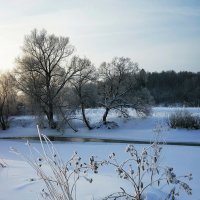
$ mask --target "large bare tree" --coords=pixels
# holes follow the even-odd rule
[[[110,63],[105,63],[107,62],[102,63],[99,69],[100,80],[99,85],[100,103],[99,101],[100,106],[104,107],[105,111],[102,119],[104,124],[108,123],[107,122],[107,117],[110,110],[117,110],[121,115],[126,117],[128,116],[128,112],[127,108],[131,108],[135,109],[138,114],[146,115],[150,113],[150,96],[147,90],[142,89],[138,83],[139,71],[138,64],[133,62],[130,58],[119,57],[115,57]]]
[[[24,43],[22,50],[23,52],[22,56],[17,59],[17,66],[15,72],[15,77],[18,83],[18,88],[33,98],[35,102],[39,105],[42,110],[47,117],[50,128],[55,128],[56,124],[54,118],[56,107],[59,103],[59,97],[63,88],[66,84],[73,76],[77,71],[77,70],[74,66],[70,65],[67,68],[67,58],[73,53],[74,49],[69,43],[69,37],[58,37],[53,34],[47,34],[46,30],[39,31],[35,29],[29,35],[25,36]]]

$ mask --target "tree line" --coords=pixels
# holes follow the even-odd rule
[[[159,73],[158,72],[154,72],[150,73],[149,71],[146,75],[148,77],[146,86],[150,92],[154,99],[156,105],[167,105],[165,106],[171,105],[192,106],[192,107],[196,106],[200,107],[200,72],[195,73],[191,72],[183,71],[184,72],[167,71],[163,71]]]
[[[0,100],[0,121],[2,130],[8,128],[9,116],[22,112],[23,108],[28,111],[32,111],[34,115],[38,116],[41,127],[45,117],[50,128],[58,128],[58,120],[64,124],[66,124],[76,131],[71,122],[73,121],[73,113],[77,110],[81,110],[82,114],[82,119],[86,126],[90,129],[94,128],[86,115],[85,108],[94,107],[102,107],[105,111],[102,117],[102,124],[106,125],[108,123],[107,119],[108,113],[112,110],[116,110],[120,116],[128,117],[128,108],[135,109],[138,115],[146,116],[151,113],[152,98],[144,83],[146,78],[142,76],[143,71],[139,69],[138,64],[129,58],[121,57],[115,57],[109,62],[103,62],[98,68],[87,58],[74,55],[74,46],[69,43],[69,37],[59,37],[52,34],[48,34],[46,30],[37,31],[35,28],[30,34],[25,36],[24,42],[21,55],[16,60],[16,66],[11,74],[1,75],[0,90],[2,94]]]

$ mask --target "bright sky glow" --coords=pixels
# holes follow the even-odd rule
[[[115,56],[123,56],[132,58],[134,62],[138,62],[140,67],[148,71],[156,71],[169,70],[182,71],[186,70],[195,72],[200,71],[200,1],[196,0],[113,0],[23,0],[0,0],[0,70],[11,69],[15,66],[15,58],[20,56],[21,52],[20,48],[23,44],[24,35],[30,34],[31,30],[35,28],[40,29],[45,28],[49,33],[53,33],[57,35],[69,36],[71,44],[76,47],[76,54],[90,58],[93,63],[97,66],[104,61],[109,61]]]

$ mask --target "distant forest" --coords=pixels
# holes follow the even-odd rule
[[[156,105],[163,105],[165,106],[172,105],[197,106],[200,106],[200,72],[195,73],[191,72],[185,72],[187,71],[177,73],[174,71],[163,71],[159,73],[158,72],[146,73],[147,78],[146,85],[154,99]]]

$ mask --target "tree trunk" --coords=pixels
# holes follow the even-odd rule
[[[53,108],[53,104],[50,104],[49,107],[48,114],[47,115],[49,126],[51,129],[55,129],[56,127],[56,122],[54,120]]]
[[[106,110],[103,116],[103,124],[106,124],[107,122],[107,116],[109,112],[110,109],[108,108],[106,108]]]
[[[0,122],[2,130],[6,130],[7,128],[6,122],[5,121],[2,115],[0,121]]]
[[[85,123],[89,130],[92,130],[92,128],[89,123],[89,122],[86,117],[85,112],[84,104],[82,103],[81,102],[81,107],[83,119],[84,123]]]
[[[50,113],[50,116],[48,121],[49,125],[49,126],[51,129],[55,129],[56,127],[56,123],[53,118],[53,113]]]
[[[142,196],[140,192],[141,191],[137,191],[137,194],[135,199],[138,200],[142,200]]]

